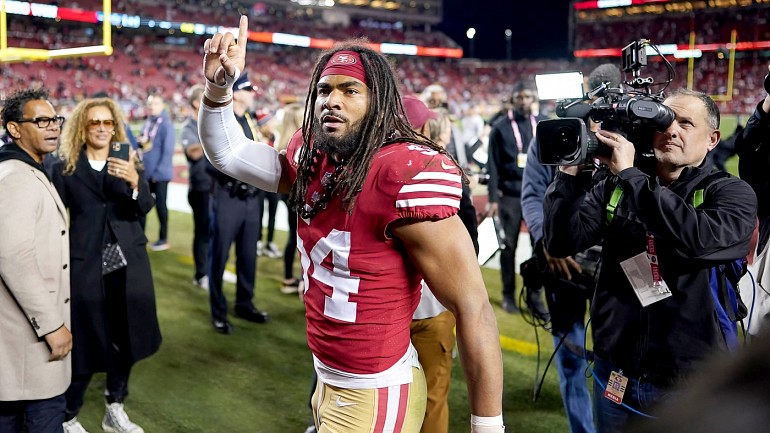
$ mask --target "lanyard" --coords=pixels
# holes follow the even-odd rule
[[[508,114],[516,141],[517,148],[520,153],[523,152],[523,142],[521,134],[518,126],[513,114],[512,110],[509,110]],[[532,138],[536,138],[536,121],[534,116],[530,114],[530,119],[532,131]]]
[[[662,279],[660,274],[658,262],[654,237],[652,233],[647,232],[646,237],[647,240],[646,245],[648,257],[650,264],[652,274],[653,282],[653,287],[662,287]]]
[[[163,120],[163,117],[158,116],[155,121],[153,126],[150,131],[150,123],[148,122],[145,127],[143,135],[147,137],[149,142],[153,142],[156,135],[158,131],[159,127]]]

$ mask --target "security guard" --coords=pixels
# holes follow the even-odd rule
[[[253,303],[257,258],[257,243],[261,229],[262,202],[257,188],[237,180],[218,171],[211,167],[213,179],[211,202],[211,232],[209,270],[209,289],[212,323],[216,331],[225,334],[231,333],[233,328],[227,317],[227,303],[222,288],[222,282],[231,244],[235,241],[237,284],[236,289],[235,315],[246,320],[257,323],[265,323],[269,321],[269,315],[255,307]],[[233,108],[237,119],[249,139],[258,139],[257,122],[247,113],[254,101],[254,88],[244,72],[235,83],[233,89]]]

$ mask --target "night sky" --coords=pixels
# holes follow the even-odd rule
[[[506,50],[505,29],[512,29],[512,58],[561,58],[569,56],[568,42],[569,14],[569,0],[444,0],[444,19],[439,28],[461,45],[465,52],[464,56],[469,58],[469,42],[465,32],[470,26],[476,29],[474,40],[474,57],[485,59],[506,59]]]

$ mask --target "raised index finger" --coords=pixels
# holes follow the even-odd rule
[[[247,45],[248,31],[248,20],[246,15],[242,15],[240,19],[239,28],[239,32],[237,44],[242,50],[244,53]]]

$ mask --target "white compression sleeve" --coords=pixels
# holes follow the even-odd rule
[[[281,176],[282,170],[277,151],[267,144],[253,141],[246,137],[233,112],[232,103],[218,108],[211,108],[202,103],[199,112],[198,132],[206,156],[215,168],[232,177],[269,192],[276,192]]]

